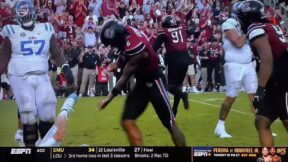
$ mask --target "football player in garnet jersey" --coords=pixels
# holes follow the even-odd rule
[[[19,111],[23,125],[23,136],[25,145],[29,147],[34,146],[38,138],[38,129],[42,139],[53,124],[55,118],[56,98],[48,74],[48,56],[51,52],[51,57],[62,69],[70,85],[72,85],[74,81],[72,73],[62,54],[57,45],[56,39],[53,34],[54,30],[51,24],[47,23],[42,23],[36,24],[35,21],[37,17],[36,10],[33,4],[30,0],[24,0],[15,2],[14,12],[18,25],[6,25],[3,29],[4,43],[3,48],[5,49],[0,56],[0,75],[7,67],[8,71],[8,78],[19,109]],[[38,125],[38,117],[40,121]]]
[[[241,3],[237,12],[237,14],[244,32],[246,32],[252,49],[256,55],[260,57],[260,69],[258,79],[258,87],[255,95],[253,99],[253,106],[257,109],[255,121],[255,125],[258,132],[260,143],[261,145],[266,147],[274,145],[271,129],[271,124],[279,117],[288,133],[288,77],[287,73],[288,65],[288,43],[284,36],[282,31],[279,26],[267,23],[264,13],[264,6],[260,1],[254,0],[246,0]]]
[[[162,30],[159,30],[157,37],[153,45],[153,49],[157,52],[160,47],[164,43],[167,52],[165,54],[165,62],[168,66],[168,89],[170,93],[174,95],[173,112],[176,117],[177,109],[180,99],[182,99],[184,104],[184,108],[187,109],[189,108],[188,94],[183,92],[182,91],[182,85],[189,65],[193,63],[193,59],[188,55],[187,39],[188,35],[193,34],[193,32],[189,33],[187,31],[185,25],[181,24],[179,25],[175,17],[171,16],[167,16],[163,19],[162,26]]]
[[[139,146],[143,145],[143,141],[141,133],[136,124],[135,120],[143,113],[149,102],[151,102],[164,127],[166,127],[171,135],[173,141],[176,146],[185,146],[186,144],[184,135],[177,125],[172,111],[170,106],[168,94],[166,90],[166,81],[164,75],[160,69],[157,55],[150,45],[146,36],[138,30],[130,26],[124,26],[114,21],[108,21],[103,27],[100,34],[101,42],[106,46],[111,45],[112,47],[116,47],[122,52],[117,61],[109,65],[107,71],[112,71],[117,69],[119,65],[125,66],[122,75],[111,92],[108,97],[99,104],[99,109],[103,109],[110,103],[113,98],[119,94],[130,77],[134,74],[136,80],[136,84],[133,90],[128,95],[125,104],[122,120],[122,125],[128,137],[131,146]]]

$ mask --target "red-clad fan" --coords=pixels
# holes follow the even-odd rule
[[[157,37],[153,45],[154,51],[158,51],[162,44],[164,43],[166,50],[165,59],[165,64],[168,65],[168,91],[174,95],[173,111],[175,116],[177,113],[177,109],[181,98],[184,104],[184,108],[187,109],[189,108],[188,94],[183,92],[182,91],[182,84],[186,74],[188,66],[193,62],[192,58],[188,56],[187,39],[188,35],[192,35],[196,29],[196,27],[188,31],[185,25],[177,22],[175,17],[170,16],[166,16],[163,20],[162,25],[162,30],[159,30]]]
[[[207,78],[208,86],[211,86],[211,91],[213,86],[214,87],[212,80],[212,76],[213,70],[214,72],[215,80],[214,78],[215,84],[215,88],[218,92],[219,91],[220,85],[220,72],[221,68],[220,64],[222,52],[223,52],[221,46],[220,46],[215,38],[212,38],[211,41],[211,45],[209,51],[209,61],[207,69]]]
[[[73,21],[73,17],[71,15],[68,17],[68,21],[67,23],[64,27],[66,33],[66,37],[68,40],[68,42],[73,42],[76,37],[76,26]]]
[[[151,102],[164,127],[166,127],[171,135],[174,143],[177,146],[186,146],[185,137],[177,125],[172,111],[170,106],[168,94],[166,90],[166,80],[164,74],[161,72],[157,55],[148,41],[146,36],[144,35],[138,30],[130,26],[124,26],[114,21],[108,21],[103,27],[100,34],[101,42],[106,46],[117,47],[122,53],[117,61],[109,65],[107,71],[116,70],[121,62],[121,58],[123,58],[125,62],[125,66],[122,75],[107,98],[100,103],[99,108],[103,109],[111,102],[113,98],[119,94],[133,73],[136,79],[136,84],[134,88],[127,97],[122,118],[122,125],[128,137],[130,144],[134,146],[139,146],[143,145],[143,141],[141,133],[136,124],[135,120],[143,113],[149,102]]]
[[[268,23],[268,19],[265,19],[264,6],[260,1],[254,0],[247,0],[242,2],[241,2],[238,13],[238,17],[240,21],[243,31],[247,33],[252,49],[254,49],[256,55],[260,57],[260,65],[258,87],[256,94],[253,100],[253,105],[257,110],[255,121],[255,125],[258,132],[260,143],[263,146],[269,147],[274,145],[274,142],[271,130],[271,124],[279,117],[288,132],[288,108],[287,110],[288,78],[287,72],[288,66],[288,43],[279,26]]]

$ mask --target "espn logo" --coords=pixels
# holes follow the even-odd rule
[[[12,148],[10,154],[13,155],[18,155],[27,154],[25,155],[31,154],[31,149],[29,148]]]

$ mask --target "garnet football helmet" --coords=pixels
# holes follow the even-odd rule
[[[261,22],[265,22],[266,21],[265,17],[266,18],[264,11],[264,7],[263,3],[257,0],[247,0],[242,2],[241,1],[237,14],[239,16],[237,16],[240,21],[242,30],[246,33],[248,27],[253,23]]]
[[[112,45],[110,46],[115,47],[116,47],[121,50],[123,50],[123,48],[126,42],[126,39],[127,33],[124,26],[113,20],[109,21],[104,24],[102,29],[100,33],[100,38],[102,43],[106,46]]]
[[[162,27],[167,28],[173,28],[178,26],[179,25],[175,17],[171,16],[167,15],[169,16],[164,17],[162,21]]]
[[[22,26],[27,27],[29,27],[33,25],[37,18],[37,15],[36,10],[34,6],[32,1],[28,0],[19,0],[21,1],[17,1],[14,6],[14,10],[17,23]]]

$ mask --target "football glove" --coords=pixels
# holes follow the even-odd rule
[[[74,81],[74,78],[71,70],[68,64],[64,64],[62,67],[62,70],[64,74],[65,79],[67,80],[68,86],[69,86],[73,85]]]
[[[253,98],[253,105],[255,109],[263,108],[264,104],[264,101],[265,91],[264,87],[260,86],[258,86],[257,91],[254,97]]]

